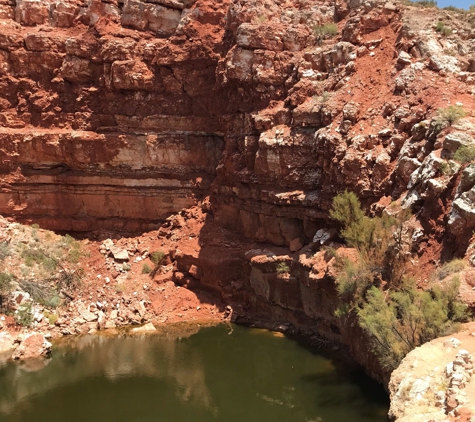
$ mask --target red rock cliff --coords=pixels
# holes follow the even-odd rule
[[[316,231],[332,227],[327,215],[333,196],[346,188],[356,192],[369,212],[379,213],[394,201],[416,213],[417,227],[410,233],[414,268],[422,270],[440,258],[465,253],[475,224],[475,166],[453,162],[451,154],[462,145],[475,146],[472,110],[475,60],[472,56],[474,32],[466,18],[435,9],[415,9],[387,2],[372,1],[262,0],[178,0],[72,1],[0,0],[0,214],[59,230],[84,231],[111,229],[123,232],[144,231],[158,227],[168,216],[193,206],[209,195],[211,201],[203,206],[210,214],[198,217],[200,233],[189,231],[190,239],[198,239],[192,252],[177,251],[177,281],[193,279],[260,312],[274,305],[283,319],[322,321],[318,332],[349,344],[360,361],[371,367],[366,349],[351,338],[362,335],[349,322],[343,323],[333,316],[335,289],[325,273],[326,261],[322,255],[313,257]],[[451,125],[441,119],[438,109],[458,104],[469,114]],[[285,259],[295,263],[290,279],[277,278],[268,263]],[[434,30],[439,19],[458,29],[447,37]],[[320,28],[335,20],[339,32],[334,38]],[[168,221],[173,229],[184,228],[180,218]],[[164,233],[176,243],[181,235]],[[258,251],[250,242],[264,243]],[[278,253],[264,249],[280,246]]]

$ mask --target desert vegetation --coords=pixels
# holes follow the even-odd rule
[[[465,264],[463,260],[454,260],[442,266],[434,273],[430,287],[424,290],[419,289],[415,280],[407,276],[405,271],[409,256],[404,244],[405,221],[411,216],[402,210],[395,216],[384,215],[371,218],[366,216],[357,197],[354,193],[346,191],[334,197],[331,217],[342,225],[341,235],[348,245],[354,248],[355,254],[351,258],[337,253],[335,266],[337,270],[336,285],[342,303],[336,311],[337,316],[345,318],[351,315],[357,318],[358,323],[368,334],[374,351],[382,367],[388,371],[395,369],[406,354],[416,347],[434,338],[456,331],[460,322],[467,320],[468,316],[466,306],[457,299],[459,284],[459,280],[456,274],[464,268]]]
[[[30,227],[18,225],[17,231],[19,235],[14,241],[0,243],[0,261],[2,265],[2,272],[0,272],[0,302],[1,310],[8,314],[12,313],[19,324],[29,326],[33,321],[34,306],[37,304],[47,308],[53,309],[60,305],[61,301],[70,298],[75,289],[79,287],[84,273],[78,264],[82,255],[81,244],[69,235],[61,236],[48,231],[41,230],[36,224]],[[12,291],[22,291],[21,295],[29,295],[16,302],[12,300]]]

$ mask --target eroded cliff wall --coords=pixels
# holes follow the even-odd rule
[[[0,197],[0,213],[37,222],[46,227],[70,231],[91,231],[99,228],[135,232],[154,228],[172,213],[193,205],[209,192],[224,145],[223,99],[215,77],[215,69],[223,50],[225,4],[210,2],[192,10],[188,8],[193,2],[128,3],[20,1],[1,3],[0,59],[1,63],[0,114],[0,131],[2,186]]]
[[[346,343],[366,368],[374,368],[374,361],[355,324],[335,317],[336,291],[324,252],[314,253],[338,230],[327,215],[334,195],[345,189],[356,192],[368,212],[377,214],[392,207],[409,208],[415,215],[406,232],[413,271],[422,283],[432,265],[457,253],[473,260],[473,248],[467,249],[475,223],[475,164],[455,162],[452,155],[460,146],[475,147],[475,127],[471,111],[474,105],[475,35],[468,18],[436,9],[418,9],[381,1],[253,0],[180,0],[70,1],[0,0],[0,214],[58,230],[87,232],[102,229],[133,233],[157,228],[168,216],[189,208],[170,220],[159,235],[175,263],[167,276],[179,284],[197,283],[220,293],[226,301],[243,307],[241,315],[267,315],[305,325],[319,334]],[[466,113],[455,123],[443,119],[439,110],[455,105]],[[446,36],[434,30],[440,20],[457,30]],[[285,261],[291,270],[287,276],[276,276],[276,263]],[[324,24],[336,22],[337,36],[324,31]],[[186,220],[199,220],[185,230]]]

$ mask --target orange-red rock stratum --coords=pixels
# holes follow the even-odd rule
[[[319,248],[339,229],[328,216],[333,196],[346,189],[357,193],[369,215],[406,208],[414,214],[403,230],[410,273],[424,286],[432,269],[455,255],[475,264],[472,233],[475,228],[475,164],[452,160],[459,147],[475,148],[474,98],[475,70],[473,15],[469,13],[417,7],[382,1],[252,0],[88,0],[0,0],[0,214],[15,221],[39,224],[43,228],[78,234],[89,241],[89,261],[85,261],[88,284],[70,311],[88,329],[102,314],[102,329],[119,303],[124,308],[123,323],[177,317],[181,308],[250,321],[260,320],[344,343],[375,378],[388,381],[368,350],[367,339],[353,321],[335,317],[336,296],[330,256]],[[126,248],[132,261],[128,279],[148,286],[145,290],[120,291],[125,269],[116,262],[110,248]],[[167,269],[153,278],[140,274],[147,251],[165,251]],[[470,268],[461,276],[463,297],[473,307],[472,272]],[[442,112],[451,106],[466,113],[456,121],[444,120]],[[337,36],[314,29],[336,21]],[[278,275],[274,268],[281,261],[291,269],[287,275]],[[114,307],[96,308],[110,295]],[[437,31],[439,21],[452,31]]]

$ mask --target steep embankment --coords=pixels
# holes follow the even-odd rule
[[[475,223],[473,200],[475,166],[457,163],[450,158],[460,146],[475,146],[473,117],[469,114],[455,122],[437,109],[459,104],[467,113],[472,109],[475,62],[472,56],[474,32],[465,16],[432,9],[415,9],[387,2],[331,1],[186,0],[64,1],[0,0],[0,214],[57,230],[91,233],[96,230],[114,230],[122,233],[153,230],[175,213],[154,237],[154,248],[169,252],[170,270],[155,280],[211,289],[233,306],[235,318],[291,323],[299,329],[345,343],[360,362],[378,379],[387,379],[370,354],[363,334],[353,321],[334,316],[337,301],[331,265],[332,256],[319,249],[334,238],[337,229],[327,216],[333,196],[344,189],[356,192],[370,212],[379,213],[391,207],[409,208],[416,214],[403,231],[412,273],[424,284],[429,270],[441,260],[466,253]],[[436,32],[438,20],[458,31]],[[277,263],[285,262],[289,270],[277,275]],[[325,24],[337,21],[337,36]],[[110,266],[110,277],[118,277],[120,272]],[[463,278],[465,291],[472,291]]]

